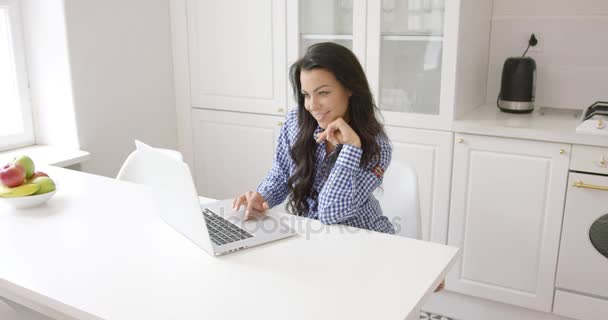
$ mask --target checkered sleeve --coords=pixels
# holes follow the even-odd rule
[[[380,150],[380,162],[374,161],[369,165],[364,168],[360,168],[360,164],[362,153],[362,149],[349,145],[343,145],[342,149],[325,185],[323,187],[319,195],[319,220],[325,224],[337,224],[352,217],[357,213],[359,208],[369,199],[371,194],[382,182],[384,172],[387,168],[390,162],[392,153],[392,149],[389,142],[383,139],[378,139]]]
[[[289,162],[291,159],[289,141],[289,134],[290,130],[294,130],[297,123],[294,114],[290,113],[286,118],[285,123],[281,129],[271,170],[267,174],[257,188],[257,190],[271,207],[281,204],[286,198],[289,193],[287,182],[289,175]]]

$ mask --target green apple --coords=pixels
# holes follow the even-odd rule
[[[37,177],[31,181],[32,184],[36,184],[40,186],[40,188],[35,194],[35,195],[48,193],[53,191],[56,189],[54,181],[50,178],[46,176],[39,176],[41,177]]]
[[[13,160],[13,163],[21,165],[25,170],[26,174],[26,179],[28,179],[34,174],[35,170],[34,162],[33,161],[30,157],[23,155],[19,157],[18,157]]]

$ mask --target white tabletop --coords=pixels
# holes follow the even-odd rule
[[[0,204],[0,295],[54,317],[87,319],[403,319],[420,306],[441,280],[457,256],[458,248],[339,226],[325,226],[314,220],[297,218],[291,220],[301,235],[219,257],[212,257],[160,220],[147,187],[51,166],[44,170],[57,181],[58,193],[45,205],[34,209],[16,210]]]

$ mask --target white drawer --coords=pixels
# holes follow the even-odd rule
[[[608,148],[579,145],[573,145],[572,150],[570,165],[571,170],[595,173],[608,174]]]
[[[555,295],[553,313],[562,316],[569,317],[574,319],[589,320],[605,320],[608,313],[608,300],[601,299],[565,291],[556,290]]]

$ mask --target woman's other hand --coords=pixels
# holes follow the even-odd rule
[[[338,118],[329,124],[325,130],[317,136],[317,142],[321,142],[325,140],[329,141],[335,145],[342,144],[348,144],[356,147],[361,149],[361,142],[359,137],[356,133],[346,122],[343,118]]]
[[[438,292],[444,290],[445,286],[445,280],[443,280],[439,285],[434,291],[434,292]]]
[[[246,211],[243,219],[247,220],[253,216],[255,211],[263,213],[269,206],[265,199],[264,199],[260,193],[251,191],[249,191],[244,194],[234,199],[233,204],[233,209],[237,211],[244,205],[246,207]]]

